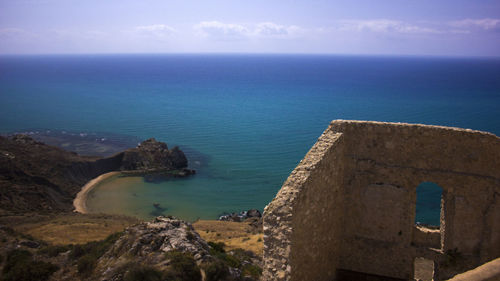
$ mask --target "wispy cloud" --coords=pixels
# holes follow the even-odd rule
[[[154,24],[152,25],[148,25],[136,26],[134,30],[138,33],[142,35],[155,37],[159,39],[162,39],[167,37],[177,32],[174,28],[164,24]]]
[[[236,40],[244,38],[249,35],[249,30],[245,26],[238,24],[227,23],[223,23],[218,21],[205,21],[195,25],[196,32],[203,37],[205,37],[217,40]]]
[[[482,18],[484,19],[466,19],[455,21],[449,22],[449,25],[454,27],[461,28],[478,28],[484,30],[500,30],[500,19],[486,18]]]
[[[78,30],[69,28],[65,29],[51,29],[40,33],[36,33],[36,36],[45,38],[43,40],[56,40],[54,41],[63,40],[86,40],[95,41],[104,40],[109,37],[111,33],[98,30]]]
[[[463,34],[463,35],[475,33],[482,31],[500,31],[500,19],[492,18],[485,18],[481,19],[464,19],[447,22],[436,22],[420,21],[416,23],[413,23],[390,19],[378,19],[356,20],[339,20],[333,30],[357,32],[368,32],[394,34]]]
[[[195,25],[195,29],[200,36],[217,40],[240,40],[260,37],[261,38],[275,38],[280,39],[293,38],[298,36],[305,30],[295,25],[282,25],[271,22],[263,22],[255,24],[247,24],[225,23],[217,21],[206,21]]]
[[[339,21],[338,29],[342,31],[353,31],[364,32],[362,31],[385,33],[394,33],[417,34],[431,34],[442,33],[438,30],[433,28],[407,23],[402,21],[387,19],[375,19],[371,20],[343,20]]]
[[[254,33],[255,35],[267,37],[273,37],[282,38],[299,35],[305,30],[298,26],[294,25],[284,26],[286,25],[281,25],[271,22],[265,22],[257,24]]]
[[[7,28],[0,28],[0,36],[5,37],[3,36],[7,37],[18,36],[16,35],[24,34],[25,32],[25,30],[19,28],[15,28],[9,27]]]

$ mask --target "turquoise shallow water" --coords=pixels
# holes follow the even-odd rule
[[[254,208],[262,209],[274,196],[282,183],[332,119],[356,119],[420,123],[455,126],[488,131],[500,135],[500,59],[484,59],[396,57],[364,57],[281,55],[81,55],[77,56],[0,56],[0,132],[4,133],[31,128],[46,128],[86,132],[104,132],[134,136],[141,139],[154,137],[171,145],[177,144],[187,152],[192,166],[200,172],[192,178],[148,185],[139,178],[118,179],[120,189],[103,186],[96,190],[90,205],[103,211],[123,212],[148,218],[155,209],[152,204],[158,201],[167,213],[188,219],[201,218],[214,218],[221,213]],[[421,222],[432,215],[424,215]]]

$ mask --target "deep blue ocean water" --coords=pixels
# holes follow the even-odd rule
[[[46,128],[86,132],[104,132],[134,136],[142,139],[153,137],[185,150],[198,174],[192,178],[156,184],[147,184],[138,179],[127,180],[121,189],[102,190],[102,198],[124,200],[128,203],[106,211],[123,212],[145,217],[153,211],[152,202],[159,202],[167,213],[187,218],[214,218],[220,213],[255,208],[262,209],[274,196],[287,176],[333,119],[356,119],[420,123],[461,127],[489,131],[500,136],[500,59],[294,55],[48,55],[44,56],[0,56],[0,134],[31,128]],[[430,214],[416,220],[424,222]]]

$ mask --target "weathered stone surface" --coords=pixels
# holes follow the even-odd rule
[[[448,281],[500,281],[500,258],[491,261],[486,263],[478,267],[464,273],[457,275]]]
[[[199,235],[194,229],[190,223],[170,217],[158,217],[151,222],[146,222],[127,228],[123,234],[105,254],[99,259],[94,276],[98,276],[100,280],[114,280],[118,275],[123,274],[123,266],[132,261],[139,262],[145,265],[152,266],[159,270],[165,270],[170,263],[165,254],[174,250],[185,253],[191,254],[198,263],[210,258],[209,253],[209,246]]]
[[[253,278],[243,276],[241,269],[230,267],[223,262],[220,258],[215,255],[211,255],[210,248],[206,241],[202,239],[189,222],[170,217],[160,217],[155,218],[152,222],[146,222],[127,228],[123,234],[112,246],[98,261],[96,270],[94,271],[92,280],[122,280],[124,273],[129,268],[123,268],[128,264],[136,263],[149,266],[161,271],[167,272],[172,264],[168,254],[173,251],[177,252],[181,252],[193,257],[196,263],[205,275],[204,267],[217,261],[221,265],[226,268],[227,274],[220,281],[227,281],[256,280]],[[241,264],[252,264],[248,260],[242,259]],[[219,270],[220,275],[224,270]]]
[[[339,158],[342,154],[342,135],[326,130],[286,181],[276,197],[264,210],[264,265],[263,280],[328,280],[334,277],[336,267],[339,262],[336,252],[340,247],[340,226],[342,218],[342,199],[340,191],[342,166],[337,164],[341,163]]]
[[[335,280],[336,269],[403,279],[413,279],[414,258],[421,257],[433,260],[436,264],[434,280],[442,280],[500,256],[500,139],[489,133],[455,128],[410,124],[335,120],[331,124],[288,178],[275,198],[264,210],[264,267],[263,280]],[[435,182],[443,188],[440,232],[424,231],[414,226],[415,216],[416,188],[421,182]]]

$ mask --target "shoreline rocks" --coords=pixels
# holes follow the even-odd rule
[[[259,210],[255,209],[251,209],[246,211],[242,211],[238,213],[232,212],[234,213],[224,213],[219,216],[218,220],[223,221],[227,221],[240,222],[244,221],[249,218],[261,218],[262,216],[261,212]]]

